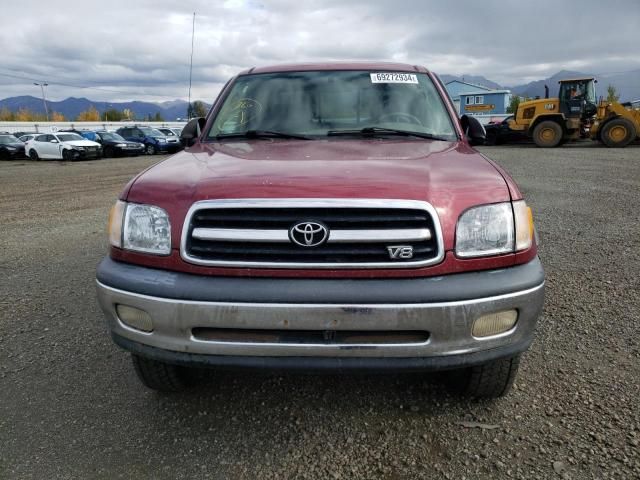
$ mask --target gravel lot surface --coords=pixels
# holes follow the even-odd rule
[[[417,375],[381,376],[319,376],[222,373],[207,376],[203,385],[184,394],[160,395],[145,389],[137,380],[127,355],[111,343],[93,293],[95,267],[107,249],[105,226],[108,210],[127,179],[161,157],[80,162],[2,162],[0,171],[0,479],[86,478],[261,478],[371,478],[400,479],[429,478],[572,478],[640,478],[640,147],[621,149],[569,146],[548,151],[526,146],[480,149],[512,173],[533,208],[542,242],[541,256],[547,272],[547,302],[534,344],[523,360],[516,387],[508,397],[494,402],[464,400],[448,394],[436,377]]]

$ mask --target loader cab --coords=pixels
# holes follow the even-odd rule
[[[596,80],[593,78],[585,78],[583,79],[573,79],[560,81],[559,99],[560,105],[560,111],[568,118],[589,118],[595,115],[597,110],[595,86]]]

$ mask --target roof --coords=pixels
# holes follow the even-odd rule
[[[594,77],[581,77],[583,78],[579,78],[563,79],[558,81],[558,83],[572,82],[588,80],[594,80]]]
[[[315,62],[311,63],[296,63],[259,67],[255,67],[242,71],[239,75],[283,72],[300,71],[321,71],[340,70],[344,71],[357,70],[385,71],[404,72],[413,72],[428,73],[427,69],[421,66],[400,63],[386,62]]]
[[[481,95],[502,94],[509,94],[512,92],[509,90],[503,89],[505,90],[483,90],[472,92],[459,93],[460,96]]]
[[[452,80],[448,81],[450,82],[445,83],[445,86],[450,84],[451,83],[459,83],[467,85],[485,90],[492,90],[490,89],[492,88],[481,85],[468,82],[456,79]]]

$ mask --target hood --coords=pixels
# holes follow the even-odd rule
[[[431,203],[437,210],[445,235],[445,245],[452,242],[451,234],[460,213],[471,206],[510,200],[509,189],[502,175],[492,164],[465,143],[401,139],[337,139],[304,141],[274,139],[270,140],[258,139],[199,145],[182,152],[151,168],[139,176],[129,190],[127,199],[132,202],[155,204],[167,209],[172,217],[182,218],[193,202],[208,199],[239,198],[369,198],[422,200]]]

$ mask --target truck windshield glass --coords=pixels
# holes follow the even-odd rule
[[[287,72],[241,76],[235,82],[224,102],[208,134],[208,139],[230,137],[247,132],[276,132],[307,137],[324,137],[342,132],[356,134],[364,129],[370,135],[373,129],[377,135],[392,135],[391,129],[418,133],[454,141],[456,135],[451,119],[442,99],[430,78],[425,74],[358,71],[318,71],[314,72]]]

